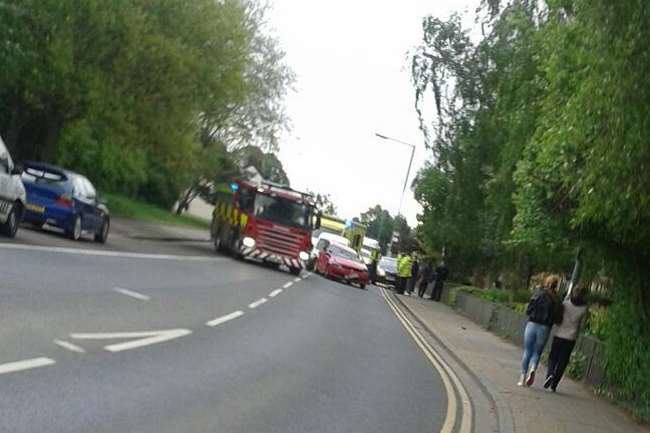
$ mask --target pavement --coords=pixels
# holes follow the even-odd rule
[[[516,386],[520,369],[521,349],[487,331],[444,304],[409,296],[395,295],[401,303],[437,340],[439,350],[449,352],[490,395],[502,424],[516,433],[649,433],[650,429],[637,423],[627,412],[595,394],[585,385],[564,377],[556,394],[545,391],[542,386],[545,368],[540,367],[541,376],[531,388]],[[476,429],[477,433],[484,430]]]
[[[298,278],[285,272],[213,253],[206,231],[116,220],[106,246],[87,239],[76,243],[53,231],[22,227],[15,240],[0,239],[0,433],[128,432],[267,432],[464,432],[469,422],[460,388],[449,387],[449,372],[435,367],[430,353],[377,287],[362,290],[306,273]]]

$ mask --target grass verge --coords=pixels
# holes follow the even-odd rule
[[[147,203],[136,200],[117,194],[105,194],[111,214],[120,217],[170,224],[190,226],[200,228],[209,228],[211,222],[202,218],[190,215],[177,215],[169,211]]]

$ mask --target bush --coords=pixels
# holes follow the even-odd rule
[[[578,351],[574,351],[571,356],[569,363],[567,367],[566,372],[569,376],[577,380],[582,380],[586,371],[586,367],[587,359],[585,355]]]
[[[457,289],[466,293],[468,293],[487,301],[506,305],[514,310],[522,313],[525,311],[525,307],[530,297],[530,292],[527,290],[511,290],[491,288],[487,289],[482,289],[470,286],[464,286]]]
[[[609,381],[614,385],[616,398],[629,404],[636,415],[646,420],[650,420],[650,377],[647,373],[647,367],[650,363],[650,338],[644,324],[635,312],[636,304],[632,298],[632,294],[620,291],[621,297],[610,307],[605,325],[607,360],[607,373]]]
[[[585,322],[584,331],[587,334],[592,335],[601,340],[606,340],[606,329],[608,317],[608,310],[604,308],[595,307],[591,306],[589,310],[588,315]]]

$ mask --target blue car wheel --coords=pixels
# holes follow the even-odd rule
[[[67,232],[68,236],[71,240],[76,241],[80,239],[81,238],[82,230],[82,221],[81,216],[77,215],[74,218],[73,223],[71,229]]]

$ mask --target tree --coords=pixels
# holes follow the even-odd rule
[[[317,209],[324,214],[329,215],[335,216],[337,213],[337,209],[332,200],[330,195],[328,194],[315,193],[315,192],[308,190],[307,193],[311,194],[314,198],[316,205]]]
[[[199,139],[204,157],[198,160],[203,162],[192,173],[188,188],[180,200],[178,209],[186,208],[192,199],[208,189],[214,181],[232,173],[224,173],[219,162],[223,156],[218,153],[224,151],[232,153],[231,158],[239,161],[243,157],[256,159],[250,163],[260,169],[264,177],[270,180],[288,184],[288,179],[280,163],[273,153],[277,152],[280,133],[289,129],[289,121],[284,103],[284,99],[295,79],[294,74],[284,60],[285,54],[274,37],[270,35],[265,23],[265,16],[269,5],[251,0],[242,0],[245,10],[244,24],[249,36],[246,57],[246,67],[240,85],[243,89],[244,97],[240,99],[233,99],[229,104],[216,104],[202,112],[199,117],[200,132]],[[260,152],[254,152],[251,147],[260,147]]]
[[[360,215],[359,221],[367,226],[366,236],[378,240],[383,253],[387,253],[388,245],[392,243],[393,235],[396,232],[400,240],[393,245],[393,251],[413,251],[417,249],[418,245],[414,235],[414,232],[408,224],[405,218],[400,215],[393,218],[390,213],[379,205],[376,205]]]
[[[269,152],[265,152],[258,147],[252,146],[247,146],[234,153],[235,158],[239,161],[240,166],[244,168],[253,165],[264,179],[277,183],[287,185],[291,184],[284,170],[282,163],[277,157],[275,153]]]
[[[455,268],[466,276],[512,272],[521,277],[512,286],[521,286],[534,270],[562,271],[569,267],[574,250],[580,245],[586,251],[585,264],[586,278],[602,272],[611,278],[614,301],[607,318],[608,375],[624,398],[637,400],[639,414],[649,418],[650,382],[643,367],[650,361],[650,234],[650,147],[646,144],[650,131],[650,115],[645,108],[650,96],[650,87],[642,85],[650,67],[648,55],[650,12],[642,0],[605,1],[569,0],[486,0],[482,2],[484,35],[476,46],[470,43],[456,16],[446,21],[428,17],[423,24],[424,37],[412,60],[416,107],[425,136],[432,149],[433,161],[419,173],[415,184],[416,198],[424,206],[417,237],[426,248],[446,247]],[[431,98],[435,119],[425,118],[426,105]]]
[[[383,209],[379,204],[370,208],[360,216],[360,221],[367,226],[366,236],[378,240],[381,247],[382,252],[385,253],[389,244],[391,243],[394,226],[394,222],[393,218],[387,210]]]
[[[92,176],[101,188],[141,195],[161,205],[170,206],[187,187],[215,177],[220,167],[221,152],[232,149],[233,141],[214,131],[229,131],[228,137],[239,136],[240,142],[269,140],[269,146],[286,121],[281,99],[292,77],[282,59],[283,54],[263,26],[263,7],[253,0],[199,0],[189,3],[179,0],[160,2],[116,0],[109,2],[99,0],[63,1],[10,0],[0,3],[0,23],[3,43],[0,48],[4,66],[0,72],[0,132],[18,159],[41,159],[62,164]],[[256,132],[254,138],[243,130]]]

